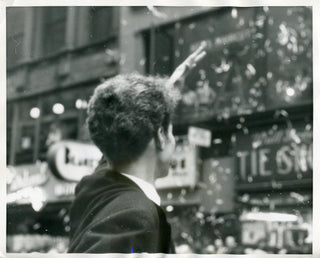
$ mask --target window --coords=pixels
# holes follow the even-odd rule
[[[107,38],[115,33],[117,28],[117,24],[115,21],[115,8],[111,7],[91,7],[90,9],[89,22],[89,37],[91,42],[94,42],[102,40]]]
[[[18,105],[18,123],[14,126],[17,126],[17,135],[12,135],[12,137],[16,137],[15,148],[15,156],[14,161],[15,165],[23,164],[32,163],[34,158],[33,156],[35,147],[35,138],[36,118],[32,118],[31,114],[31,110],[37,106],[37,99],[28,99],[30,100],[25,100],[15,104]]]
[[[22,60],[23,56],[23,52],[24,30],[24,13],[23,8],[11,7],[12,8],[7,8],[7,63],[8,67],[10,67],[14,65],[19,63]]]
[[[44,16],[42,21],[44,22],[43,27],[43,48],[44,54],[48,54],[53,53],[60,50],[65,44],[67,9],[66,7],[48,7],[44,9]]]
[[[89,98],[95,87],[90,85],[89,87],[78,88],[54,93],[46,96],[42,95],[39,99],[35,98],[26,99],[22,101],[7,104],[7,161],[9,165],[11,152],[13,152],[14,165],[26,164],[30,164],[38,160],[44,161],[49,147],[54,143],[58,141],[67,139],[72,140],[90,141],[87,129],[85,125],[86,113],[86,109],[88,104]],[[17,107],[16,113],[17,117],[13,118],[13,107]],[[14,127],[11,126],[13,119],[15,123]],[[11,139],[13,139],[13,146],[11,146]]]
[[[146,73],[150,74],[165,75],[169,75],[173,72],[174,58],[175,36],[173,29],[171,27],[167,28],[156,28],[146,31],[142,34],[145,50],[145,56],[148,58],[144,64]]]
[[[34,136],[35,126],[33,125],[22,125],[20,128],[21,137],[17,143],[17,152],[15,156],[15,165],[31,163],[33,162],[33,154],[35,145],[34,144],[34,140],[35,142]]]

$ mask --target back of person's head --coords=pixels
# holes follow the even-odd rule
[[[171,120],[171,117],[179,95],[177,91],[166,85],[166,79],[157,77],[145,76],[134,73],[133,74],[119,75],[104,82],[95,89],[94,93],[89,102],[87,122],[91,138],[93,141],[109,161],[115,164],[133,161],[143,153],[151,139],[156,136],[157,130],[162,126],[166,134]]]

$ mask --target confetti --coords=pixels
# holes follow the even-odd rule
[[[221,138],[217,138],[213,140],[213,144],[221,144],[223,142]]]
[[[237,18],[238,16],[238,12],[236,8],[232,8],[231,15],[233,19]]]
[[[269,12],[269,7],[265,6],[264,5],[263,10],[265,13]]]
[[[148,9],[152,14],[153,15],[158,18],[163,19],[165,19],[169,17],[164,13],[159,11],[156,7],[152,6],[147,6]]]
[[[247,68],[252,75],[255,75],[256,74],[256,70],[253,65],[249,63],[248,65],[247,63]]]
[[[171,205],[170,205],[166,207],[166,211],[168,212],[172,212],[174,209],[175,208]]]
[[[127,26],[128,24],[127,20],[123,19],[121,21],[121,25],[123,26]]]
[[[191,30],[195,29],[196,25],[195,23],[192,23],[188,25],[188,28]]]

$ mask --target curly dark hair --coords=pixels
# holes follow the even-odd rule
[[[150,140],[155,136],[158,129],[162,126],[167,134],[167,132],[175,106],[179,97],[179,92],[171,87],[166,86],[166,78],[139,75],[133,72],[133,74],[119,75],[104,82],[95,89],[94,93],[89,102],[87,123],[91,138],[107,159],[114,164],[119,164],[134,160],[142,154]]]

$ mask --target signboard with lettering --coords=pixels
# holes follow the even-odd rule
[[[253,132],[249,135],[241,134],[236,134],[236,153],[238,172],[237,176],[239,185],[243,185],[251,188],[258,184],[260,188],[266,187],[281,188],[294,182],[302,185],[304,181],[310,183],[312,180],[313,165],[312,160],[313,150],[312,131],[310,127],[300,125],[294,128],[282,128],[275,130],[272,128]]]
[[[159,178],[155,181],[155,185],[157,189],[161,189],[183,187],[195,187],[197,180],[197,147],[194,145],[189,143],[187,137],[176,137],[176,148],[175,152],[173,156],[173,161],[168,173],[167,177]]]
[[[95,145],[91,144],[69,141],[62,141],[55,144],[49,149],[47,157],[48,162],[52,171],[57,177],[65,180],[74,181],[78,181],[84,176],[92,173],[96,167],[102,155],[99,149]]]

